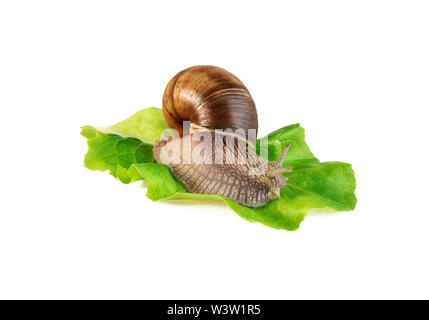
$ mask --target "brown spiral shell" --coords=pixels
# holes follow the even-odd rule
[[[177,130],[183,136],[182,125],[183,121],[189,121],[200,126],[213,129],[258,129],[258,119],[255,104],[249,92],[242,82],[235,76],[224,69],[214,66],[207,66],[203,65],[190,67],[180,72],[170,80],[165,89],[163,97],[162,109],[166,121],[169,127]]]

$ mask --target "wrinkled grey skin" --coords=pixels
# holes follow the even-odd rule
[[[203,194],[215,194],[249,207],[261,207],[270,201],[280,197],[280,192],[286,185],[287,179],[282,174],[292,169],[282,168],[282,164],[286,155],[289,145],[285,149],[277,162],[270,162],[263,159],[250,149],[238,147],[238,139],[231,146],[224,142],[220,144],[215,142],[213,134],[212,143],[208,147],[204,163],[188,156],[201,147],[201,141],[186,143],[183,137],[167,138],[161,138],[156,141],[153,149],[154,157],[158,163],[168,165],[174,177],[184,185],[188,192]],[[185,145],[190,145],[190,153],[186,154],[183,150],[189,150]]]

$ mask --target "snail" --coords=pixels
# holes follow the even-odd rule
[[[255,104],[249,92],[242,82],[230,72],[216,66],[194,66],[180,72],[170,80],[165,89],[163,97],[162,112],[167,124],[177,134],[169,137],[162,137],[155,142],[153,150],[155,160],[159,163],[167,165],[175,178],[182,183],[188,192],[204,194],[216,194],[248,207],[259,207],[279,197],[288,180],[282,173],[291,172],[291,168],[281,168],[290,145],[286,146],[278,160],[274,162],[270,162],[257,155],[248,145],[249,141],[241,134],[236,132],[253,130],[256,138],[258,119]]]

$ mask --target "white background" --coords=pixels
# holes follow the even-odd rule
[[[428,122],[429,92],[429,5],[427,1],[219,1],[2,1],[0,5],[0,107],[1,113],[0,298],[201,298],[429,298]],[[169,79],[182,69],[197,64],[218,65],[236,74],[250,90],[259,109],[260,136],[286,125],[298,122],[306,129],[307,142],[321,161],[337,160],[352,163],[356,173],[358,205],[355,211],[333,214],[310,214],[295,233],[246,222],[221,203],[156,203],[147,199],[141,184],[122,185],[106,173],[90,171],[82,166],[87,147],[85,139],[79,135],[81,125],[108,126],[145,107],[160,106],[163,90]]]

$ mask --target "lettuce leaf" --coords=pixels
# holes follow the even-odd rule
[[[84,159],[84,165],[87,169],[104,171],[108,170],[110,174],[124,183],[130,183],[131,179],[128,174],[128,170],[133,163],[147,163],[154,162],[152,151],[153,146],[133,137],[123,137],[117,134],[109,133],[104,133],[90,126],[83,126],[81,134],[88,139],[88,151]]]
[[[351,165],[339,162],[328,162],[324,163],[311,164],[298,170],[289,176],[290,181],[286,187],[281,193],[282,198],[272,201],[260,208],[249,208],[217,195],[207,195],[187,193],[185,188],[171,174],[167,166],[154,163],[133,164],[129,170],[129,174],[134,181],[143,179],[147,181],[148,190],[147,195],[152,201],[163,200],[179,200],[184,199],[207,200],[222,200],[241,217],[252,222],[259,222],[271,227],[279,229],[296,230],[305,217],[308,210],[315,208],[329,208],[342,211],[354,209],[356,202],[354,194],[355,184],[353,171]]]
[[[168,167],[155,163],[153,158],[151,145],[167,127],[163,119],[161,110],[156,108],[148,108],[111,127],[105,133],[90,126],[83,126],[81,134],[87,138],[89,149],[84,163],[87,168],[94,170],[109,170],[112,175],[124,183],[128,183],[144,179],[147,183],[147,197],[154,201],[161,200],[178,200],[183,199],[206,200],[219,200],[223,201],[242,218],[252,222],[258,222],[276,229],[296,230],[310,209],[319,208],[329,208],[338,211],[354,210],[356,203],[355,191],[356,185],[353,169],[350,164],[339,162],[327,162],[321,163],[312,153],[305,141],[304,129],[298,124],[291,125],[280,129],[257,141],[256,150],[260,150],[263,145],[268,146],[269,161],[277,160],[286,144],[291,144],[284,166],[293,168],[293,172],[286,175],[291,179],[281,194],[282,198],[272,201],[260,208],[249,208],[217,195],[205,195],[188,193],[182,184],[173,177]]]
[[[126,119],[110,127],[110,129],[116,132],[134,137],[144,142],[153,144],[161,135],[168,127],[163,117],[161,109],[155,107],[151,107],[142,110],[138,112]]]

